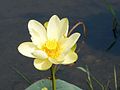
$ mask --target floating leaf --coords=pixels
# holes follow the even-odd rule
[[[48,90],[52,90],[52,84],[51,80],[47,79],[44,79],[40,80],[34,83],[26,89],[24,90],[42,90],[45,86]],[[57,90],[82,90],[82,89],[74,85],[59,79],[56,80],[57,86]]]

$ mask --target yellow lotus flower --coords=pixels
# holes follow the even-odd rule
[[[80,33],[75,33],[68,37],[67,36],[69,25],[68,19],[67,18],[59,19],[58,16],[54,15],[50,18],[50,19],[47,25],[45,26],[42,25],[42,24],[35,20],[30,20],[28,24],[29,34],[30,32],[32,42],[23,42],[23,43],[19,45],[18,50],[22,55],[32,58],[36,58],[34,60],[34,64],[35,68],[39,69],[40,70],[45,70],[49,69],[52,65],[53,64],[69,64],[73,63],[77,60],[78,56],[77,55],[71,48],[75,45],[77,41],[80,36]]]

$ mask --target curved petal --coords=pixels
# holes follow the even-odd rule
[[[29,57],[34,58],[36,57],[31,54],[38,48],[31,42],[25,42],[21,43],[18,47],[18,51],[23,55]]]
[[[80,37],[80,33],[76,33],[72,34],[69,38],[68,37],[66,41],[65,39],[65,41],[62,45],[62,47],[64,51],[63,52],[65,53],[69,51],[75,44],[79,38]]]
[[[54,40],[52,39],[57,40],[59,39],[59,35],[58,34],[59,28],[60,20],[57,15],[53,15],[50,19],[48,23],[47,31],[47,35],[48,39],[51,39]]]
[[[63,18],[62,20],[61,18],[60,25],[60,34],[65,36],[66,37],[67,37],[69,26],[69,22],[67,18]],[[60,35],[60,37],[61,37],[61,36]]]
[[[63,62],[61,63],[64,64],[71,64],[75,62],[78,58],[78,56],[75,52],[71,50],[65,57]]]
[[[42,45],[47,39],[47,35],[45,27],[40,23],[38,21],[34,20],[30,20],[28,24],[29,34],[30,32],[31,38],[32,40],[35,45]]]
[[[48,70],[52,65],[52,64],[49,60],[45,59],[35,59],[34,61],[34,65],[36,69],[41,70]]]
[[[48,24],[47,33],[49,39],[59,40],[59,37],[60,39],[63,35],[66,36],[67,36],[67,34],[69,26],[69,22],[67,18],[64,18],[60,20],[58,17],[59,16],[53,15],[50,19]]]
[[[48,59],[51,63],[56,64],[60,64],[65,60],[62,58],[56,58],[58,59],[51,58],[49,57]]]
[[[45,59],[49,57],[47,55],[44,51],[40,50],[35,50],[32,54],[34,55],[32,56],[36,56],[34,57],[41,59]]]

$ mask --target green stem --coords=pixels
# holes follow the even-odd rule
[[[54,65],[51,67],[51,71],[52,83],[52,90],[56,90],[56,78],[55,77],[56,67]]]

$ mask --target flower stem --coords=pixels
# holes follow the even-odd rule
[[[52,83],[52,90],[56,90],[56,78],[55,77],[56,67],[54,65],[51,67],[51,71]]]

